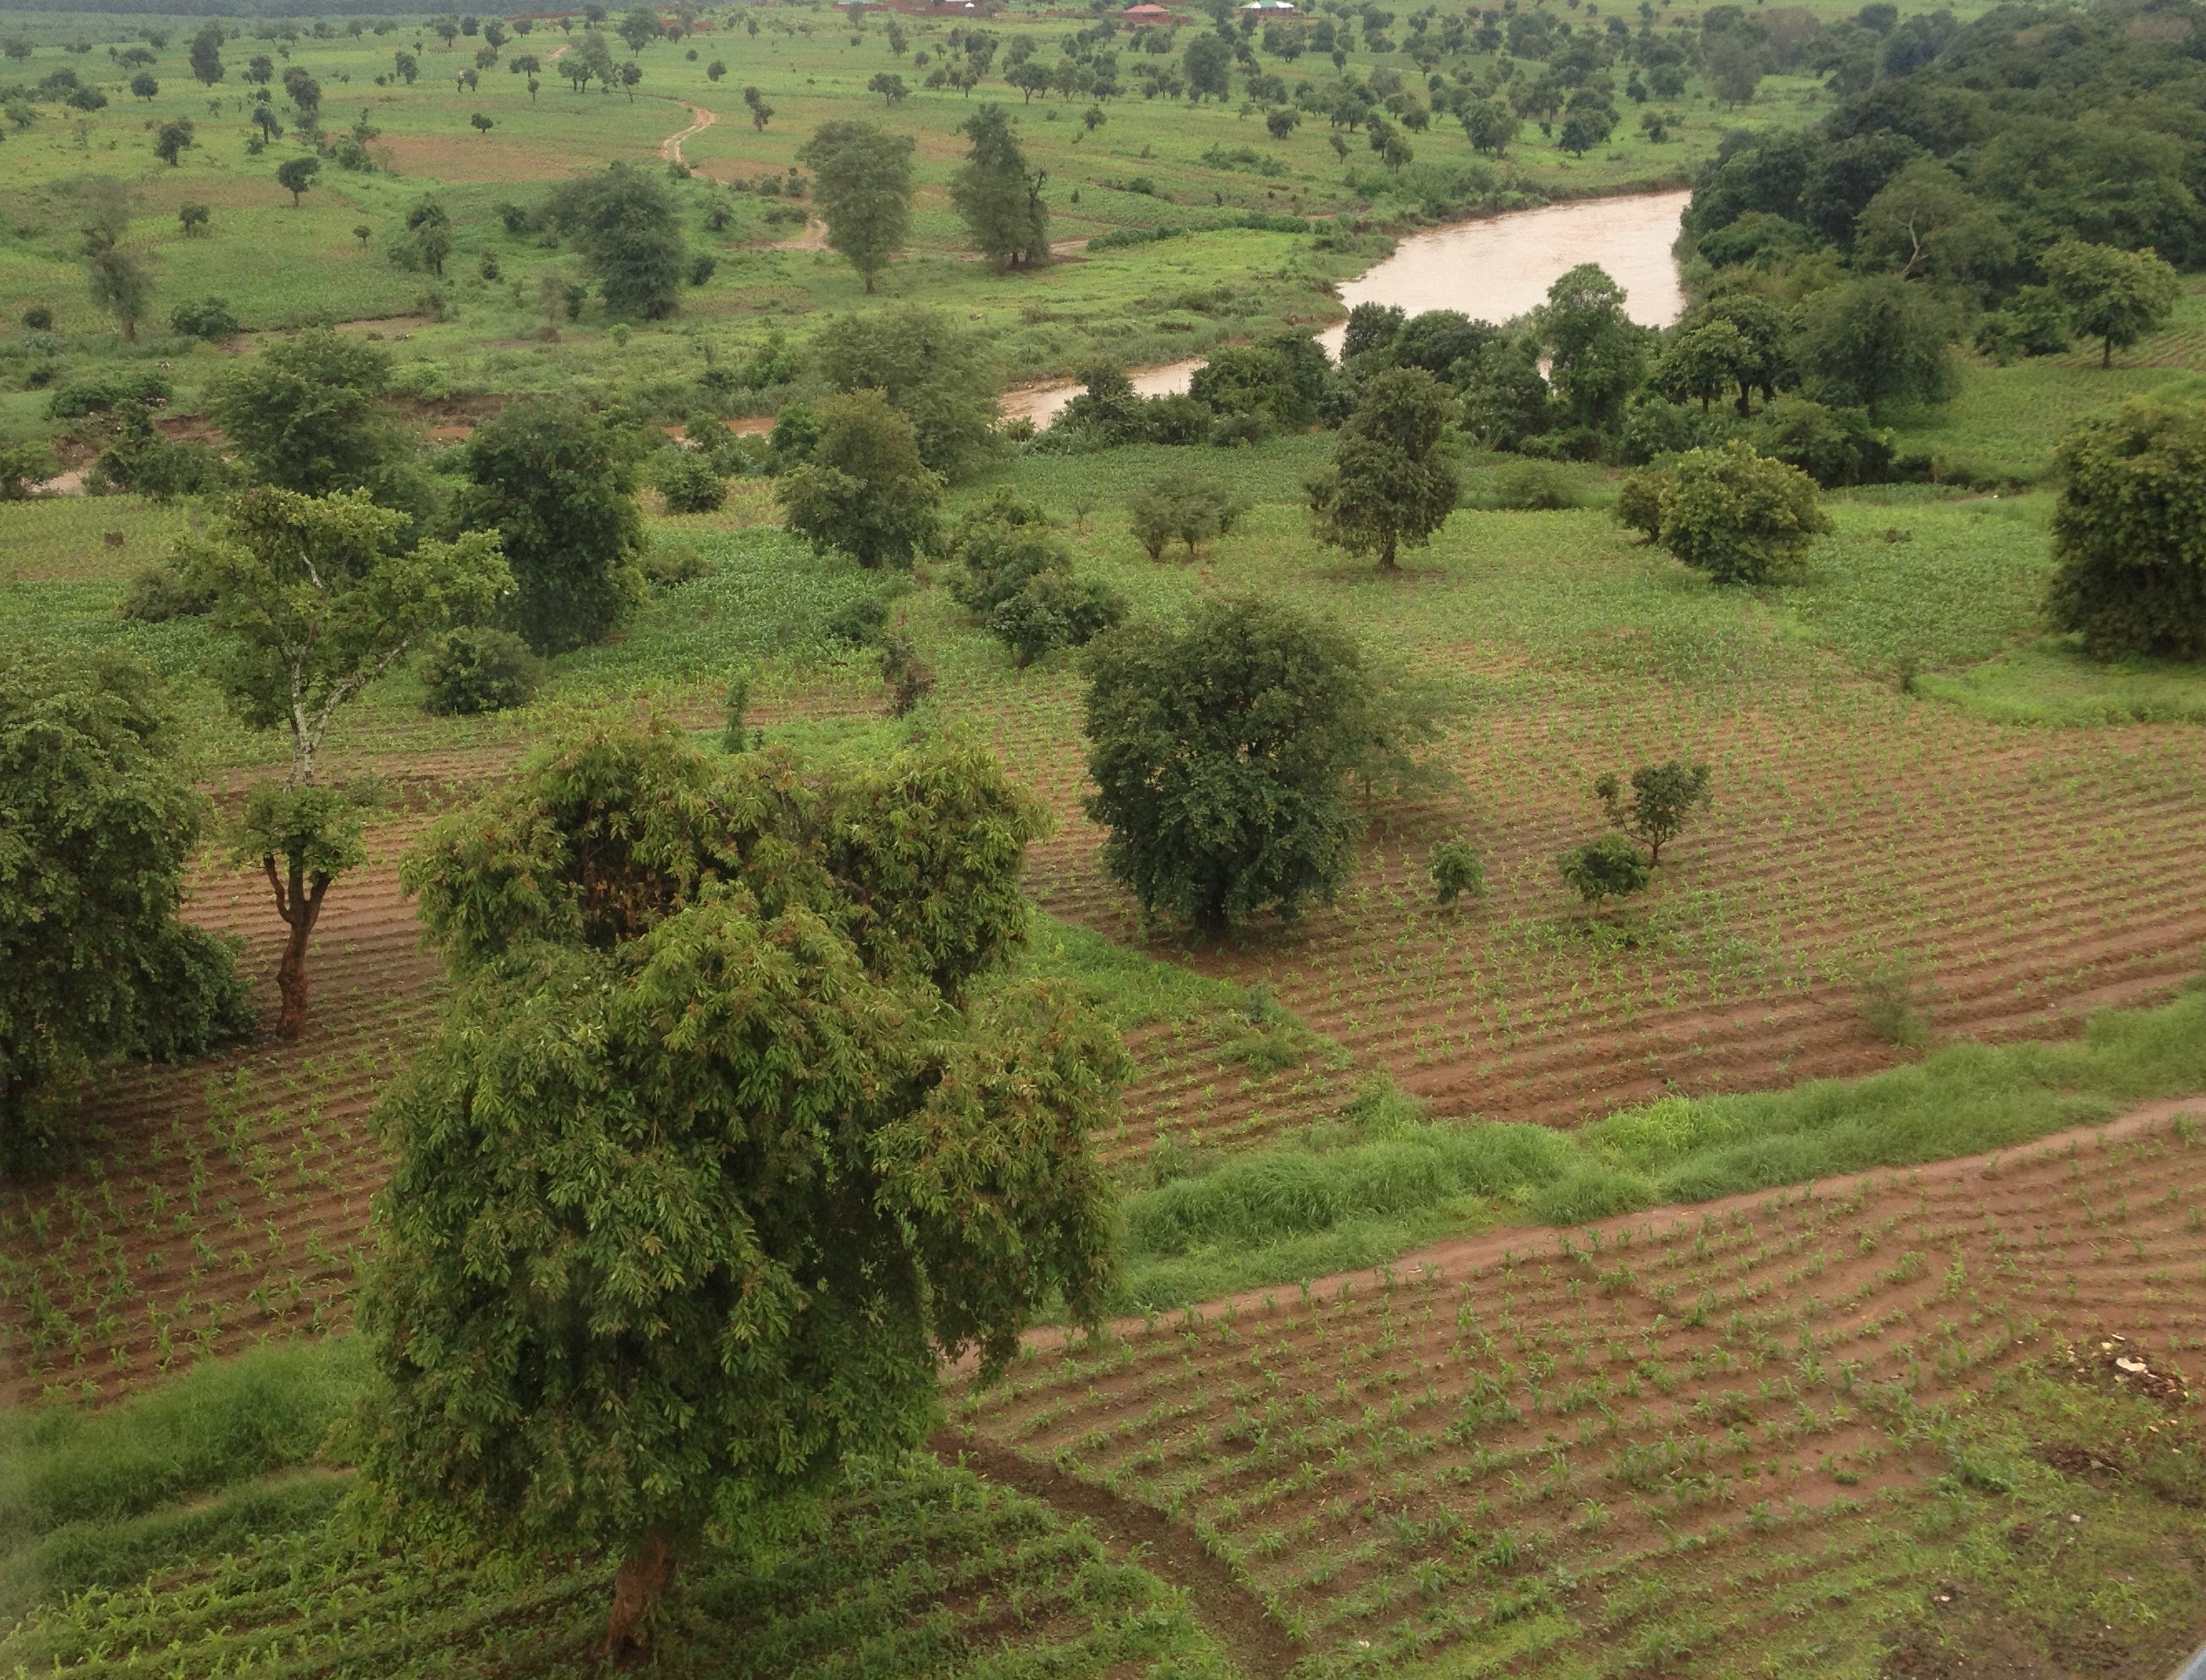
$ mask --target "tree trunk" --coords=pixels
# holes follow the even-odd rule
[[[2108,337],[2102,343],[2102,369],[2111,368],[2111,337]]]
[[[302,864],[289,860],[288,883],[278,873],[275,855],[264,855],[264,868],[273,891],[278,915],[291,930],[277,972],[281,1004],[278,1028],[280,1037],[294,1040],[303,1035],[307,1020],[308,986],[305,964],[306,953],[331,878],[319,873],[308,881]]]
[[[607,1660],[617,1659],[632,1649],[642,1650],[641,1625],[659,1604],[676,1576],[677,1564],[672,1541],[664,1531],[654,1530],[646,1535],[617,1572],[605,1644],[602,1655]]]
[[[1390,533],[1382,548],[1380,563],[1382,569],[1391,570],[1398,569],[1397,557],[1397,539]]]

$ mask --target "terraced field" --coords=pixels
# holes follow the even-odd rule
[[[1874,1673],[1889,1649],[1953,1652],[1989,1633],[2021,1647],[2039,1635],[2091,1672],[2157,1673],[2190,1646],[2205,1587],[2191,1512],[2206,1494],[2206,1450],[2187,1386],[2206,1343],[2206,1284],[2196,1236],[2206,1217],[2206,1147],[2197,1119],[2163,1104],[2122,1128],[1997,1156],[1547,1234],[1510,1233],[1407,1258],[1380,1272],[1263,1294],[1028,1353],[1005,1386],[968,1394],[952,1412],[963,1437],[994,1451],[993,1474],[1041,1486],[1064,1475],[1189,1531],[1265,1605],[1316,1673],[1378,1672],[1632,1674],[1697,1672],[1700,1653],[1752,1653],[1751,1672]],[[2127,1552],[2155,1561],[2157,1597],[2134,1593]]]

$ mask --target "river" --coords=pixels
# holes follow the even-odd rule
[[[1685,305],[1672,249],[1690,194],[1678,191],[1574,201],[1463,222],[1404,236],[1389,258],[1339,288],[1347,306],[1372,302],[1398,306],[1410,314],[1445,307],[1497,324],[1523,314],[1543,301],[1552,282],[1579,263],[1596,262],[1625,289],[1627,314],[1643,325],[1666,325],[1676,320]],[[1045,426],[1081,389],[1074,381],[1060,381],[1007,391],[1001,404],[1006,418],[1026,417]],[[1201,358],[1130,371],[1136,389],[1147,396],[1185,390]],[[1337,355],[1346,327],[1343,321],[1320,336],[1328,351]]]

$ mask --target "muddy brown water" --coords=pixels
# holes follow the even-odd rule
[[[1396,306],[1412,314],[1435,308],[1456,308],[1475,319],[1505,322],[1541,304],[1555,279],[1580,263],[1598,263],[1625,290],[1625,313],[1642,325],[1661,326],[1675,322],[1685,305],[1673,248],[1690,193],[1675,191],[1575,201],[1455,223],[1402,238],[1392,255],[1339,289],[1344,305],[1374,302]],[[1006,392],[1001,405],[1005,418],[1025,417],[1045,427],[1082,388],[1067,379]],[[1130,371],[1136,390],[1147,396],[1186,390],[1201,358]],[[1344,320],[1320,336],[1328,352],[1337,356],[1345,329]]]

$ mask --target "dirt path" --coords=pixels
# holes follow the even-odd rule
[[[1270,1680],[1287,1673],[1305,1653],[1271,1617],[1256,1594],[1225,1564],[1207,1552],[1194,1534],[1161,1514],[1062,1471],[962,1431],[945,1427],[928,1443],[938,1457],[1046,1504],[1066,1516],[1088,1522],[1108,1549],[1119,1557],[1132,1558],[1187,1594],[1195,1619],[1223,1647],[1237,1671],[1255,1680]]]
[[[667,137],[659,146],[659,152],[661,158],[672,164],[683,162],[683,142],[714,125],[717,120],[715,113],[707,108],[681,101],[693,119],[689,126]],[[697,170],[695,173],[704,174],[704,170]]]

